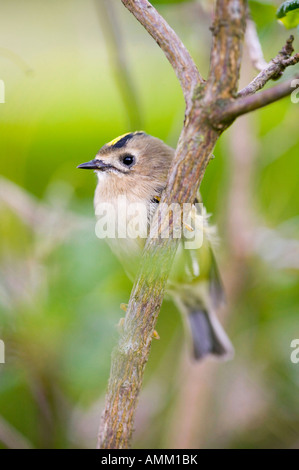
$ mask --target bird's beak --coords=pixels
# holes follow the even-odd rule
[[[99,160],[93,159],[95,160],[88,161],[90,162],[83,163],[77,166],[77,168],[82,169],[88,169],[92,170],[99,169],[101,166]]]

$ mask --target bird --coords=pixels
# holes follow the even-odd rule
[[[166,186],[168,172],[176,151],[158,138],[150,135],[143,131],[136,131],[124,134],[103,145],[92,160],[81,164],[76,168],[93,170],[97,176],[97,183],[94,198],[95,213],[101,228],[109,226],[111,233],[105,233],[108,244],[120,261],[131,281],[135,278],[148,232],[148,228],[159,205],[162,193]],[[234,348],[217,317],[217,312],[225,299],[223,287],[214,253],[215,229],[208,223],[209,216],[201,202],[199,191],[198,198],[191,203],[193,219],[201,222],[202,240],[201,246],[189,249],[185,249],[183,236],[180,242],[172,266],[167,286],[167,293],[183,315],[191,342],[192,356],[199,361],[207,356],[225,360],[233,358]],[[130,235],[133,219],[136,227],[136,211],[129,214],[125,211],[124,203],[143,209],[137,218],[138,234]],[[193,231],[195,226],[191,223],[186,229]]]

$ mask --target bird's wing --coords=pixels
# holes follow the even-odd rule
[[[203,295],[203,290],[205,298],[209,297],[209,303],[212,302],[213,307],[216,308],[221,304],[224,298],[222,284],[219,273],[213,250],[213,246],[217,240],[216,230],[214,226],[210,225],[208,221],[209,217],[204,207],[201,203],[196,203],[193,207],[193,216],[189,225],[184,228],[184,234],[181,241],[173,264],[169,283],[172,289],[176,287],[187,292],[191,291],[193,296],[198,291],[198,301]],[[197,239],[196,248],[190,248],[190,241],[192,237]]]

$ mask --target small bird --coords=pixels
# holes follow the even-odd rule
[[[94,170],[98,180],[94,200],[95,211],[98,218],[103,212],[103,207],[108,208],[108,220],[115,222],[117,226],[111,237],[106,239],[112,250],[120,260],[132,281],[137,273],[138,264],[147,236],[127,236],[119,235],[119,230],[128,229],[136,214],[125,214],[119,200],[145,208],[139,217],[138,224],[141,231],[148,227],[159,204],[161,194],[166,185],[168,172],[175,153],[174,149],[167,145],[161,140],[142,131],[137,131],[122,135],[101,147],[93,160],[79,165],[78,168]],[[184,248],[183,239],[180,241],[168,282],[168,293],[187,320],[192,338],[193,354],[196,359],[201,359],[210,354],[226,360],[233,356],[233,347],[216,316],[216,312],[224,300],[223,289],[212,247],[214,229],[209,226],[205,209],[198,210],[195,200],[196,210],[195,217],[200,218],[202,222],[203,241],[200,248],[190,249]],[[193,226],[186,227],[192,232]]]

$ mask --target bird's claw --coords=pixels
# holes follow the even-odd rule
[[[161,339],[160,338],[160,337],[157,331],[155,329],[153,333],[153,338],[157,340]]]

